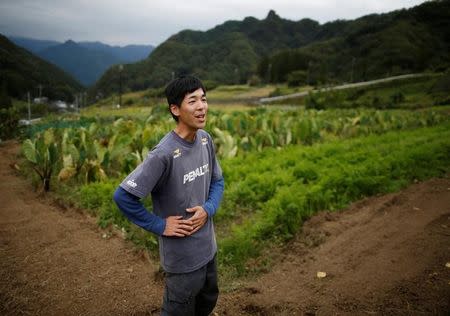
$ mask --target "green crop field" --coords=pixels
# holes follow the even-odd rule
[[[363,197],[399,190],[413,181],[446,174],[450,166],[450,133],[449,106],[435,106],[431,101],[425,108],[381,109],[365,107],[345,108],[330,106],[325,109],[306,108],[301,106],[251,106],[235,104],[229,107],[211,106],[208,118],[207,130],[213,136],[224,173],[226,188],[223,201],[215,218],[219,247],[221,270],[230,279],[262,271],[271,265],[270,248],[282,246],[301,230],[302,222],[320,210],[336,211]],[[81,114],[50,118],[26,130],[22,149],[27,162],[24,166],[24,173],[32,173],[35,185],[49,190],[64,203],[83,208],[97,217],[99,225],[109,231],[119,230],[139,247],[147,249],[152,255],[157,256],[157,238],[132,224],[123,216],[112,201],[112,195],[119,182],[144,159],[149,151],[175,125],[165,105],[158,101],[159,105],[144,106],[145,93],[129,94],[123,99],[134,100],[133,104],[119,109],[100,103],[83,110]],[[229,98],[237,93],[253,96],[268,92],[267,88],[250,88],[246,86],[218,87],[211,99]],[[416,80],[402,84],[405,101],[418,94],[419,86]],[[393,92],[390,87],[377,87],[366,91],[359,96]],[[151,202],[148,198],[144,204],[151,210]],[[427,90],[436,84],[430,83]]]

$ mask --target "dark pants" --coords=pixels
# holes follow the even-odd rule
[[[209,315],[215,307],[218,296],[217,273],[216,255],[211,261],[201,268],[192,272],[179,274],[173,273],[166,273],[165,282],[165,286],[161,316],[198,316]]]

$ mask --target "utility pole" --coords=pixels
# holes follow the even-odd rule
[[[122,104],[122,75],[123,65],[121,65],[123,64],[119,65],[119,105],[121,108]]]
[[[30,93],[28,90],[27,94],[28,104],[28,119],[29,123],[31,119],[31,106],[30,101],[31,103],[30,98]]]

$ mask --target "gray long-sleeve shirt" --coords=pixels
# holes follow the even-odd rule
[[[181,138],[173,131],[167,134],[149,154],[145,161],[126,177],[120,185],[126,191],[138,197],[142,198],[151,193],[154,213],[161,218],[178,215],[188,218],[193,214],[186,212],[186,208],[203,205],[208,198],[211,181],[216,181],[222,179],[222,172],[215,155],[213,143],[209,134],[202,130],[198,130],[195,141],[191,143]],[[162,267],[168,272],[177,273],[184,273],[193,271],[201,267],[212,259],[217,249],[212,217],[209,217],[207,223],[193,235],[185,237],[172,237],[160,236],[160,254]]]

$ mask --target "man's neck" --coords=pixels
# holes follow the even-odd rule
[[[178,124],[174,130],[177,135],[189,142],[194,142],[196,137],[196,130],[192,130],[184,128],[179,125]]]

